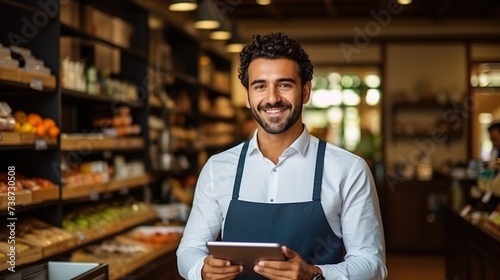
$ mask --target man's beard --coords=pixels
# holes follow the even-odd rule
[[[251,112],[255,119],[259,124],[267,133],[274,134],[278,134],[282,133],[286,131],[296,123],[299,119],[302,113],[302,106],[297,106],[294,110],[290,103],[284,103],[281,101],[275,104],[269,104],[263,105],[258,107],[258,112],[251,106]],[[284,109],[288,109],[292,110],[291,115],[280,122],[281,118],[271,118],[269,122],[267,122],[260,116],[259,112],[266,109],[275,109],[273,108]]]

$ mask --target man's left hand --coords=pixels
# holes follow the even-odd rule
[[[304,261],[297,253],[290,249],[285,246],[282,246],[282,250],[287,259],[286,261],[269,261],[267,260],[259,261],[257,265],[254,266],[254,271],[263,276],[273,280],[311,280],[314,273],[314,268],[309,264]]]

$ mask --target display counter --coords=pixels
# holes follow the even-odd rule
[[[455,279],[460,280],[464,279],[479,280],[500,280],[500,236],[485,228],[482,222],[473,223],[469,220],[461,216],[456,212],[450,209],[446,209],[445,213],[445,241],[446,263],[446,279]]]

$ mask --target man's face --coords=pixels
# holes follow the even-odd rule
[[[492,142],[493,147],[500,149],[500,130],[498,129],[492,129],[490,132],[490,139]]]
[[[247,103],[247,107],[251,109],[253,115],[258,123],[267,133],[274,134],[282,133],[286,131],[294,125],[302,125],[301,112],[302,114],[302,105],[309,101],[311,83],[309,82],[302,88],[296,62],[288,59],[268,59],[258,58],[251,62],[248,69],[249,79],[249,83]]]

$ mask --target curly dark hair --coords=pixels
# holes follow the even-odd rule
[[[313,66],[308,55],[301,46],[299,42],[280,32],[276,32],[261,36],[257,34],[253,35],[252,43],[244,47],[244,48],[240,54],[240,66],[238,70],[239,74],[238,77],[244,87],[248,90],[249,85],[248,76],[248,67],[253,60],[258,58],[273,59],[285,58],[293,60],[297,63],[302,86],[304,86],[306,82],[312,80],[313,72]]]
[[[494,130],[496,130],[500,132],[500,122],[495,122],[493,123],[488,126],[488,131],[491,132]]]

